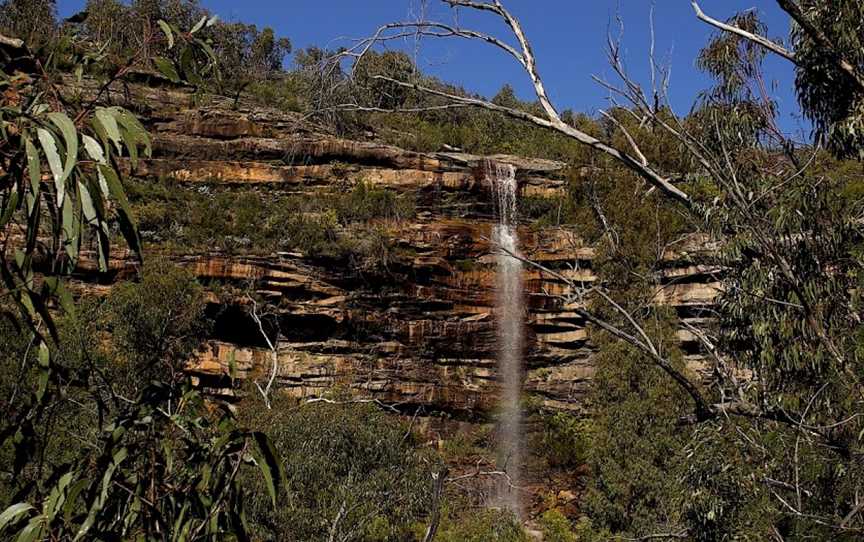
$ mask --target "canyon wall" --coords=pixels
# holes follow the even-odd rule
[[[142,178],[171,178],[181,183],[208,185],[221,184],[262,192],[276,190],[313,195],[324,189],[342,189],[360,181],[415,196],[418,215],[411,221],[390,221],[379,224],[403,256],[370,277],[359,266],[293,253],[251,254],[175,249],[166,255],[192,270],[207,285],[248,285],[275,306],[279,323],[277,386],[295,397],[317,397],[335,388],[407,409],[422,406],[427,413],[441,412],[471,420],[494,409],[497,394],[493,302],[495,264],[490,241],[493,220],[486,170],[490,160],[514,165],[521,195],[555,196],[565,191],[565,164],[510,156],[480,157],[457,152],[421,154],[367,140],[345,140],[322,132],[298,115],[210,101],[207,106],[195,105],[196,98],[181,89],[142,86],[115,92],[111,99],[136,106],[154,135],[154,155],[129,173]],[[547,407],[578,410],[592,373],[593,348],[583,320],[557,296],[566,290],[562,280],[534,268],[526,268],[526,392]],[[214,295],[212,309],[217,318],[210,345],[192,364],[201,386],[226,395],[232,393],[229,366],[235,367],[239,377],[266,378],[272,356],[248,310],[248,300]],[[673,306],[688,324],[701,325],[718,287],[716,270],[697,263],[706,244],[693,238],[668,255],[656,302]],[[586,285],[596,279],[591,270],[593,248],[584,246],[577,231],[562,227],[538,227],[526,223],[518,229],[523,255]],[[108,277],[96,277],[94,266],[82,265],[77,277],[94,288],[121,279],[134,263],[118,251]],[[693,366],[700,364],[695,337],[684,327],[678,333]]]

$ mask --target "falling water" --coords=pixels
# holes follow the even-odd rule
[[[523,441],[520,402],[524,340],[524,322],[522,262],[510,254],[518,254],[518,241],[516,199],[517,185],[514,166],[505,164],[491,163],[487,168],[491,183],[498,222],[494,229],[493,242],[497,248],[496,303],[498,345],[498,369],[502,387],[500,406],[498,465],[506,474],[501,481],[498,492],[499,505],[520,516],[521,512],[519,486]]]

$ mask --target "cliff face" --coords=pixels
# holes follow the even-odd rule
[[[379,224],[406,256],[370,277],[350,262],[336,262],[294,253],[263,255],[175,252],[170,255],[207,283],[249,283],[278,309],[278,386],[296,397],[315,397],[337,386],[355,394],[406,407],[423,406],[427,412],[444,411],[469,420],[494,408],[496,396],[494,286],[495,266],[489,239],[493,222],[487,174],[489,159],[515,165],[521,195],[556,195],[564,190],[564,164],[509,156],[480,157],[459,153],[420,154],[370,141],[350,141],[319,133],[296,116],[265,110],[231,110],[219,105],[194,108],[189,94],[174,90],[143,87],[113,98],[146,106],[143,112],[154,134],[154,156],[131,173],[139,177],[169,177],[183,183],[226,184],[262,191],[279,190],[313,195],[324,187],[344,187],[360,181],[415,195],[419,207],[416,220]],[[577,410],[592,372],[592,347],[582,320],[555,296],[565,291],[561,280],[535,269],[525,269],[527,315],[526,391],[550,407]],[[240,377],[260,377],[270,371],[271,355],[243,299],[212,298],[217,316],[212,345],[193,362],[193,370],[203,386],[229,394],[228,366],[234,364]],[[689,248],[668,257],[668,268],[656,301],[671,305],[698,326],[700,309],[711,305],[717,286],[710,269],[696,265],[691,255],[705,248],[695,239]],[[592,249],[583,245],[576,230],[522,226],[519,231],[524,255],[585,284],[595,280],[591,271]],[[129,263],[120,253],[112,264],[120,275]],[[679,334],[686,347],[695,345],[695,338],[683,328]],[[91,281],[85,265],[80,276]]]

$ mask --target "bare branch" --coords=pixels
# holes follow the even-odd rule
[[[402,81],[381,75],[377,75],[372,78],[383,80],[397,85],[444,98],[463,104],[494,111],[546,128],[560,132],[574,139],[580,143],[602,152],[614,158],[675,200],[689,207],[693,204],[691,198],[686,193],[674,186],[671,181],[650,167],[643,165],[640,159],[635,158],[584,132],[563,122],[559,119],[550,119],[538,116],[521,110],[499,105],[489,101],[478,98],[462,96],[427,87],[419,84]]]
[[[648,161],[636,142],[629,132],[617,118],[605,111],[601,110],[600,114],[607,118],[621,130],[634,152],[640,160],[643,166],[648,166]]]
[[[531,79],[536,96],[545,114],[540,116],[516,109],[504,107],[483,99],[462,96],[418,84],[378,75],[378,79],[463,104],[499,112],[563,134],[582,144],[606,154],[615,159],[676,201],[688,207],[692,206],[692,199],[668,179],[645,163],[644,157],[634,157],[564,122],[551,102],[537,68],[533,50],[519,21],[505,8],[500,0],[481,2],[473,0],[442,0],[453,8],[460,7],[493,13],[498,16],[507,24],[520,46],[520,51],[491,35],[446,24],[426,21],[395,23],[379,27],[372,37],[363,40],[352,48],[341,54],[359,61],[375,44],[400,37],[408,37],[405,33],[388,34],[389,31],[410,28],[417,34],[435,37],[448,37],[452,36],[483,41],[503,50],[517,60]]]
[[[23,48],[24,44],[23,40],[15,38],[11,38],[4,35],[0,34],[0,45],[4,45],[14,49],[18,49]]]
[[[864,500],[860,500],[862,501],[857,502],[855,506],[850,511],[843,519],[840,524],[840,529],[845,529],[854,518],[857,515],[864,509]]]
[[[332,523],[329,531],[328,542],[336,542],[336,536],[338,532],[338,525],[342,520],[346,512],[346,502],[344,499]]]
[[[691,4],[695,12],[698,19],[720,30],[734,34],[753,42],[774,53],[794,63],[797,63],[794,53],[781,45],[767,38],[747,31],[737,26],[722,22],[709,16],[704,13],[696,0],[692,0]]]
[[[271,410],[270,394],[278,372],[278,350],[276,345],[269,337],[264,329],[262,320],[258,312],[257,303],[253,298],[248,297],[252,305],[251,314],[253,319],[258,326],[260,333],[265,340],[271,355],[271,372],[266,385],[263,389],[256,380],[255,385],[262,397],[267,408]],[[278,342],[278,335],[276,339]]]
[[[429,524],[424,534],[423,542],[433,542],[440,522],[441,513],[440,515],[441,507],[440,502],[443,491],[444,483],[447,479],[448,474],[448,470],[445,466],[442,471],[436,472],[432,474],[433,485],[432,504],[432,512]]]
[[[684,531],[676,533],[661,533],[645,535],[640,537],[630,538],[622,538],[622,540],[634,542],[651,540],[674,539],[683,539],[689,537],[688,531],[684,530]]]
[[[319,403],[323,403],[337,405],[362,404],[373,404],[379,407],[393,412],[397,414],[402,414],[396,407],[399,403],[395,404],[388,404],[383,402],[378,399],[352,399],[344,401],[339,401],[317,396],[316,398],[311,398],[302,403],[304,405]]]
[[[500,15],[505,21],[519,42],[522,49],[523,65],[532,81],[536,95],[540,103],[550,120],[564,124],[548,96],[541,78],[537,69],[535,57],[531,46],[523,30],[519,21],[508,11],[503,6],[499,0],[494,0],[494,11]]]
[[[415,113],[454,109],[458,109],[472,106],[469,104],[454,103],[431,106],[427,106],[411,108],[386,108],[370,106],[364,106],[354,103],[347,103],[338,105],[333,107],[320,110],[318,112],[326,110],[352,111],[365,112],[392,113]]]
[[[362,58],[375,44],[410,37],[435,37],[440,38],[457,37],[480,40],[493,45],[503,50],[517,60],[520,64],[524,65],[524,60],[521,54],[514,48],[503,41],[489,34],[469,29],[464,29],[439,22],[431,21],[419,21],[415,22],[407,22],[389,23],[378,28],[372,37],[361,40],[358,44],[340,53],[336,56],[356,58]],[[411,29],[411,32],[388,33],[389,30]]]

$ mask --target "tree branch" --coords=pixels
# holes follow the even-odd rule
[[[441,471],[432,473],[433,486],[432,503],[432,512],[429,524],[424,534],[423,542],[432,542],[436,535],[440,521],[441,504],[440,503],[444,485],[449,472],[446,466]]]
[[[838,68],[849,76],[858,86],[860,91],[864,91],[864,74],[838,51],[837,48],[823,31],[816,26],[804,13],[799,5],[793,0],[777,0],[778,5],[801,27],[803,31],[821,47],[826,52],[833,58]]]
[[[249,296],[249,299],[252,304],[251,314],[259,329],[260,334],[262,335],[266,342],[271,355],[271,372],[265,388],[263,388],[256,380],[255,385],[265,402],[267,409],[271,408],[270,394],[278,372],[278,349],[275,343],[269,337],[264,329],[262,321],[257,309],[257,302]],[[276,340],[278,342],[278,334]]]
[[[797,63],[794,53],[781,45],[767,38],[747,31],[737,26],[722,22],[709,16],[704,13],[696,0],[692,0],[691,4],[695,12],[698,19],[720,30],[734,34],[753,42],[774,53],[794,63]]]
[[[15,38],[11,38],[4,35],[0,34],[0,45],[4,45],[14,49],[18,49],[23,48],[24,44],[23,40]]]
[[[375,43],[394,39],[386,31],[395,29],[414,28],[421,35],[436,37],[456,36],[486,42],[505,51],[519,62],[531,80],[537,98],[545,114],[540,116],[523,111],[498,105],[483,99],[461,96],[413,83],[379,75],[374,78],[460,103],[498,112],[564,134],[580,143],[610,156],[679,203],[691,208],[693,203],[688,194],[678,188],[667,178],[644,163],[643,159],[635,157],[572,126],[563,121],[549,98],[538,69],[532,47],[518,19],[505,8],[500,0],[485,2],[470,0],[441,0],[453,8],[462,7],[495,14],[505,22],[518,42],[521,50],[517,50],[496,37],[472,30],[463,29],[437,22],[423,21],[407,23],[393,23],[379,27],[372,37],[364,40],[342,55],[354,58],[356,65]]]
[[[415,83],[410,83],[381,75],[377,75],[372,78],[385,81],[431,95],[448,99],[463,104],[498,112],[517,119],[529,122],[538,126],[560,132],[582,144],[604,153],[617,160],[669,196],[688,207],[692,206],[692,201],[688,194],[674,186],[671,181],[650,167],[642,164],[641,160],[615,148],[608,144],[580,130],[565,123],[559,119],[550,119],[538,116],[521,110],[499,105],[483,99],[458,95],[431,88]]]

